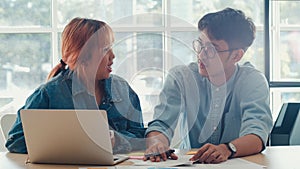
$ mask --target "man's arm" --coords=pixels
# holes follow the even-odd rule
[[[158,143],[160,143],[168,147],[169,146],[169,142],[166,136],[160,132],[156,131],[153,131],[147,134],[147,142],[146,140],[147,147],[150,147]]]
[[[238,157],[250,155],[255,154],[261,152],[264,146],[262,141],[258,136],[253,134],[249,134],[236,139],[231,142],[232,143],[234,144],[237,150],[234,156],[232,157]]]
[[[193,104],[195,99],[199,100],[198,96],[198,87],[195,81],[194,72],[194,68],[190,66],[180,65],[175,67],[170,70],[167,76],[162,90],[159,96],[159,105],[155,106],[154,113],[154,120],[148,124],[148,128],[146,132],[147,142],[147,147],[146,154],[151,153],[156,153],[158,152],[162,154],[154,158],[150,158],[151,161],[160,161],[162,156],[162,160],[166,160],[165,152],[169,149],[170,143],[173,137],[176,126],[179,125],[178,120],[180,116],[180,112],[187,113],[187,106],[191,105],[199,108]],[[173,153],[169,156],[173,159],[179,158]],[[187,103],[186,98],[193,100],[193,103]],[[197,67],[196,63],[191,66]],[[148,160],[145,157],[144,160]]]
[[[199,160],[199,162],[210,163],[219,163],[225,161],[230,158],[232,153],[226,144],[213,145],[208,143],[201,147],[197,152],[190,160],[195,161]],[[231,142],[235,147],[236,149],[236,153],[231,157],[237,157],[255,154],[260,152],[262,150],[263,146],[262,140],[257,136],[253,134],[248,134],[250,135],[243,136],[232,141]]]
[[[169,157],[167,157],[165,152],[168,150],[169,150],[169,141],[167,137],[163,134],[161,132],[155,131],[153,131],[149,133],[148,132],[146,140],[147,148],[145,154],[149,154],[159,152],[161,155],[161,157],[160,156],[156,156],[150,157],[150,160],[153,162],[157,162],[161,161],[161,158],[165,161]],[[173,153],[171,153],[170,157],[175,160],[179,158]],[[144,159],[144,160],[148,160],[145,156]]]
[[[250,155],[261,152],[265,147],[266,141],[269,133],[272,127],[272,116],[269,107],[269,92],[268,87],[266,81],[263,76],[256,73],[252,73],[247,75],[247,79],[242,79],[240,83],[236,89],[240,95],[240,111],[242,111],[241,127],[240,132],[240,137],[230,141],[236,149],[236,153],[231,157],[238,157],[243,156]],[[232,153],[226,144],[213,145],[211,144],[206,144],[200,148],[195,156],[192,157],[191,160],[196,160],[198,159],[203,162],[210,163],[219,163],[226,160],[230,157]]]

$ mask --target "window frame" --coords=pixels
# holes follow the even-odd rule
[[[272,74],[274,74],[273,68],[274,58],[278,58],[275,54],[277,53],[279,42],[280,31],[296,30],[300,30],[300,26],[280,26],[279,9],[279,2],[284,0],[265,0],[264,13],[264,25],[257,25],[257,30],[264,32],[264,57],[265,62],[264,65],[264,73],[266,77],[269,84],[270,89],[291,88],[300,88],[300,81],[281,81],[273,80]],[[163,64],[163,70],[168,70],[172,67],[172,63],[169,51],[171,50],[171,40],[167,38],[163,38],[170,36],[174,32],[190,32],[199,31],[194,27],[188,27],[172,26],[170,13],[171,13],[171,0],[165,0],[162,4],[162,9],[163,21],[162,26],[151,26],[125,27],[121,26],[119,27],[116,26],[112,28],[116,33],[129,32],[161,32],[163,36],[162,42],[163,46]],[[51,34],[51,64],[53,68],[58,62],[60,54],[59,51],[59,39],[58,35],[61,33],[63,28],[58,26],[58,18],[57,14],[58,6],[58,0],[51,0],[51,27],[0,27],[0,34],[21,33],[46,33]],[[272,100],[277,99],[278,96],[273,96],[270,93],[271,101],[270,106],[273,111],[277,111],[274,106]]]

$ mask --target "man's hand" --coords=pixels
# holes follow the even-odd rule
[[[161,155],[151,156],[148,158],[144,156],[144,161],[148,160],[148,159],[152,161],[153,162],[159,162],[162,160],[166,161],[168,157],[167,156],[165,152],[169,150],[169,142],[167,138],[162,133],[154,131],[155,132],[150,132],[147,136],[147,149],[145,152],[145,154],[159,154]],[[173,153],[171,153],[169,157],[172,159],[176,160],[179,158]]]
[[[193,161],[197,161],[205,163],[219,163],[227,160],[231,153],[225,144],[215,145],[208,143],[207,143],[199,149],[195,155],[189,160]]]

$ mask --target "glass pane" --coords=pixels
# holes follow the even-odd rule
[[[274,65],[274,69],[273,76],[275,80],[280,81],[299,81],[300,79],[300,47],[299,49],[300,41],[300,31],[282,31],[280,34],[279,55],[280,59],[278,59],[274,58],[273,65]]]
[[[261,31],[257,31],[256,33],[256,37],[253,43],[248,49],[244,55],[241,61],[240,62],[241,64],[248,61],[255,66],[255,68],[259,70],[260,70],[263,74],[265,70],[264,68],[265,64],[264,49],[264,33]]]
[[[153,118],[154,107],[158,104],[159,100],[159,94],[162,88],[163,84],[163,78],[164,72],[160,69],[153,68],[149,67],[150,68],[146,68],[141,71],[137,72],[131,79],[130,84],[134,90],[138,95],[141,103],[142,113],[143,111],[144,124],[147,125]]]
[[[199,19],[207,13],[212,12],[219,10],[221,10],[227,7],[236,8],[236,9],[240,9],[245,12],[246,16],[248,16],[252,18],[256,24],[257,25],[262,25],[264,21],[264,0],[225,0],[227,1],[221,0],[193,0],[185,1],[183,4],[182,0],[172,0],[170,5],[171,9],[171,15],[182,19],[192,24],[197,25]],[[177,26],[185,26],[173,20],[172,19],[171,24]]]
[[[114,72],[116,72],[127,79],[131,79],[130,75],[134,74],[139,71],[141,71],[146,68],[162,69],[163,65],[163,52],[162,45],[163,47],[162,38],[162,33],[155,33],[147,32],[143,33],[139,32],[129,33],[123,32],[125,33],[115,33],[115,43],[113,47],[113,50],[115,54],[114,65]]]
[[[51,24],[51,0],[41,0],[43,1],[37,0],[33,1],[23,0],[1,0],[0,4],[0,26],[38,26],[49,27]]]
[[[145,68],[149,67],[158,69],[162,69],[163,65],[163,46],[162,33],[140,33],[136,35],[137,39],[137,66],[137,70],[139,71]]]
[[[294,102],[300,102],[300,88],[271,88],[270,92],[272,97],[271,98],[273,107],[270,108],[272,108],[273,116],[273,120],[275,121],[279,113],[281,107],[283,103]]]
[[[283,25],[291,25],[295,24],[299,25],[300,21],[299,15],[300,7],[300,1],[279,1],[280,9],[280,23]]]
[[[57,41],[57,46],[58,54],[57,52],[58,56],[57,58],[61,59],[62,58],[61,54],[62,56],[62,52],[61,45],[62,45],[61,40],[62,32],[58,32],[57,35],[58,43]]]
[[[168,53],[170,56],[171,54],[170,59],[169,61],[172,67],[176,65],[180,65],[184,64],[186,65],[190,63],[191,62],[195,62],[197,61],[196,56],[196,54],[193,49],[192,44],[193,40],[198,38],[199,36],[199,32],[172,32],[171,35],[171,53]]]
[[[156,26],[162,25],[162,15],[158,15],[162,13],[162,0],[109,0],[111,1],[103,0],[96,0],[92,1],[80,0],[59,0],[58,3],[58,13],[57,11],[60,26],[65,25],[71,19],[75,17],[81,17],[94,18],[119,25],[125,26],[132,26],[132,24],[145,24],[149,25]],[[88,10],[82,10],[84,9],[90,9]],[[138,14],[144,14],[142,15],[136,15]]]
[[[51,51],[51,38],[50,34],[0,34],[0,57],[0,92],[2,97],[13,98],[15,108],[20,108],[21,105],[24,104],[24,100],[37,86],[46,81],[47,74],[48,74],[51,68],[51,61],[50,57]]]
[[[141,102],[141,106],[143,111],[145,124],[147,124],[152,118],[153,109],[157,102],[159,92],[162,86],[163,72],[163,46],[162,33],[155,33],[147,32],[143,33],[139,32],[125,32],[119,33],[115,33],[115,43],[113,49],[115,56],[113,67],[113,73],[114,73],[124,78],[131,84],[132,88],[136,91],[139,96]]]

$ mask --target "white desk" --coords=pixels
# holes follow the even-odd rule
[[[255,155],[242,158],[249,161],[254,162],[258,164],[267,166],[267,169],[293,169],[300,168],[300,159],[299,161],[300,153],[300,146],[278,146],[273,147],[268,147],[265,151],[260,154]],[[28,155],[20,154],[16,154],[5,152],[0,152],[0,169],[78,169],[79,165],[57,165],[37,164],[25,164],[25,161]],[[132,165],[127,161],[119,165]]]

